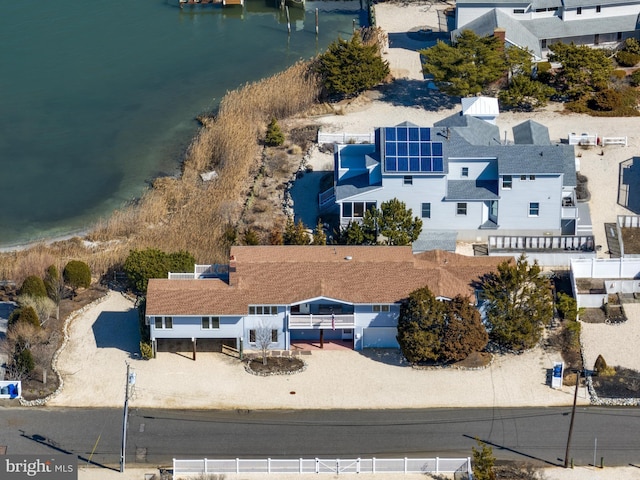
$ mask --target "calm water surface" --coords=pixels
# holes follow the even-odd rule
[[[198,7],[181,9],[166,0],[29,0],[4,3],[0,24],[0,245],[5,246],[79,231],[141,193],[151,179],[159,175],[175,173],[184,150],[198,127],[193,119],[198,113],[212,110],[227,90],[277,72],[301,58],[310,58],[339,36],[349,38],[354,18],[359,25],[363,16],[359,2],[307,3],[307,12],[291,9],[292,31],[288,37],[285,17],[267,0],[246,0],[246,7]],[[316,39],[313,7],[319,5],[325,10],[320,13],[320,35]]]

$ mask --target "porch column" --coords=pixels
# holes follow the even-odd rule
[[[193,361],[196,361],[196,338],[192,337],[193,356]]]
[[[323,349],[324,343],[324,329],[320,329],[320,348]]]

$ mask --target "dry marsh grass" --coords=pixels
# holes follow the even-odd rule
[[[0,279],[14,280],[19,286],[27,275],[41,275],[51,263],[62,267],[70,258],[87,261],[95,277],[121,267],[130,250],[151,247],[167,251],[187,250],[191,252],[199,263],[225,262],[228,255],[228,241],[224,234],[228,225],[239,225],[245,204],[244,200],[262,161],[262,146],[258,139],[263,137],[268,121],[273,117],[281,119],[306,111],[317,102],[322,87],[311,62],[299,62],[285,71],[258,82],[247,84],[227,94],[222,101],[216,116],[206,121],[187,149],[180,178],[158,178],[140,199],[114,212],[111,216],[96,223],[86,237],[90,244],[78,238],[49,244],[37,244],[26,249],[0,254]],[[219,175],[214,181],[202,182],[199,173],[215,169]],[[258,210],[266,207],[257,204]]]

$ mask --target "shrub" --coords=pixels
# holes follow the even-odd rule
[[[578,312],[576,299],[571,296],[564,293],[560,292],[557,297],[556,306],[562,318],[566,320],[576,320]]]
[[[169,272],[192,272],[195,264],[195,259],[189,252],[181,251],[168,254],[157,249],[148,248],[144,250],[132,250],[124,263],[123,269],[132,287],[142,293],[146,292],[148,281],[151,278],[167,278]]]
[[[595,93],[593,97],[588,102],[588,106],[594,110],[601,111],[613,111],[619,109],[622,105],[622,95],[618,91],[611,89],[606,89]]]
[[[620,69],[617,69],[613,71],[612,76],[614,79],[621,80],[625,78],[626,77],[626,73],[625,71]]]
[[[640,85],[640,69],[636,70],[630,75],[630,80],[632,84],[632,85],[636,86]]]
[[[153,351],[152,346],[150,342],[142,342],[141,340],[140,344],[141,358],[147,360],[153,358]]]
[[[626,67],[631,67],[635,65],[640,62],[640,54],[638,54],[623,50],[616,52],[616,60],[619,65]]]
[[[615,375],[615,370],[613,367],[609,367],[606,362],[602,355],[598,355],[594,365],[594,371],[600,376],[610,376]]]
[[[336,94],[346,96],[351,96],[373,87],[383,81],[390,73],[388,63],[381,58],[376,45],[366,45],[362,43],[360,34],[354,34],[349,42],[339,38],[329,46],[327,52],[319,57],[318,71],[323,78],[324,85],[329,94]]]
[[[243,240],[245,245],[259,245],[260,243],[260,239],[256,231],[250,228],[245,231]]]
[[[23,374],[27,375],[31,373],[35,367],[35,362],[33,356],[29,348],[24,348],[16,355],[15,360],[15,365],[18,371]]]
[[[64,268],[63,273],[63,278],[66,283],[71,286],[74,291],[80,288],[86,288],[90,286],[91,282],[91,272],[89,266],[84,262],[77,260],[70,260]]]
[[[543,73],[548,72],[551,70],[551,66],[550,62],[546,61],[547,62],[541,62],[537,63],[537,72],[539,73]]]
[[[30,295],[34,297],[47,297],[47,292],[45,284],[42,278],[38,276],[32,275],[26,278],[23,283],[19,291],[19,295]]]
[[[265,140],[265,144],[269,146],[279,146],[283,144],[285,139],[283,134],[275,118],[272,118],[268,126],[266,135]]]
[[[633,38],[627,38],[624,42],[622,50],[633,54],[637,54],[640,55],[640,43],[637,39]]]
[[[8,323],[10,326],[23,322],[30,324],[40,329],[40,321],[37,313],[35,309],[31,306],[25,306],[14,310],[9,316]]]

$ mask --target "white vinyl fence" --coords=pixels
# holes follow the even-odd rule
[[[364,134],[340,133],[332,133],[318,132],[318,144],[355,144],[368,143],[370,144],[375,142],[375,135],[373,132]]]
[[[319,458],[305,459],[301,458],[297,459],[215,459],[173,460],[173,476],[174,480],[196,475],[221,474],[266,473],[283,474],[320,474],[397,473],[401,474],[410,473],[455,473],[460,474],[462,478],[472,478],[471,458],[408,458],[369,458],[323,459]]]

